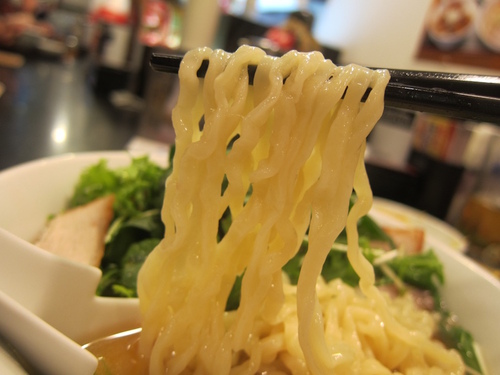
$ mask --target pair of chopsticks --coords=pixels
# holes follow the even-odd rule
[[[412,71],[388,69],[391,76],[385,95],[385,106],[421,112],[427,112],[450,117],[483,122],[488,122],[500,125],[500,76],[495,76],[447,73]]]
[[[385,106],[389,107],[421,112],[426,112],[449,117],[484,122],[488,122],[500,125],[500,76],[446,73],[387,69],[391,76],[385,92]],[[182,56],[158,53],[153,53],[150,60],[150,64],[155,71],[177,74],[182,60]],[[204,61],[197,73],[198,77],[202,78],[206,73],[208,66],[208,61]],[[255,72],[255,67],[249,66],[250,82]]]

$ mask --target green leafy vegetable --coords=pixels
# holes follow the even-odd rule
[[[148,238],[132,243],[127,249],[125,253],[117,263],[109,263],[104,267],[103,276],[99,284],[97,294],[104,296],[127,297],[137,297],[137,275],[145,260],[151,251],[158,245],[161,240],[160,238]]]
[[[345,283],[354,287],[358,285],[359,281],[359,277],[349,262],[346,252],[332,249],[328,255],[322,269],[322,275],[326,282],[339,278]],[[369,249],[363,249],[364,256],[372,263],[375,257],[374,253]]]
[[[239,307],[241,295],[241,285],[243,277],[243,275],[241,275],[236,277],[236,278],[229,296],[227,300],[225,311],[229,311],[235,310]]]
[[[142,265],[151,251],[160,243],[160,239],[156,238],[149,238],[131,245],[121,262],[121,267],[120,284],[133,291],[134,296],[137,296],[136,289],[137,291],[137,275]]]
[[[427,252],[411,255],[399,256],[386,263],[403,282],[418,288],[428,290],[437,293],[437,289],[440,284],[444,283],[444,271],[441,263],[432,250]],[[327,282],[334,279],[339,278],[347,284],[354,287],[358,285],[359,281],[359,277],[352,267],[348,259],[346,251],[333,248],[328,255],[326,260],[323,266],[321,275]],[[305,238],[298,254],[288,262],[283,269],[289,277],[293,285],[297,283],[303,258],[307,250],[308,243]],[[372,264],[380,251],[368,247],[364,247],[360,244],[364,256]],[[384,284],[391,283],[379,268],[375,266],[378,284]],[[365,242],[362,238],[360,242]]]
[[[109,168],[106,160],[102,160],[83,171],[75,188],[68,207],[86,204],[100,197],[111,194],[115,195],[114,210],[114,219],[108,231],[105,241],[105,251],[101,265],[103,275],[97,290],[98,295],[125,297],[137,297],[136,282],[137,273],[148,254],[164,236],[164,226],[162,222],[160,213],[163,201],[165,180],[171,172],[171,162],[169,168],[162,168],[145,156],[138,158],[133,158],[128,166],[114,169]],[[169,157],[173,159],[173,150]]]
[[[457,324],[456,318],[449,313],[446,309],[441,309],[441,319],[438,328],[438,338],[447,346],[456,349],[462,357],[466,366],[471,369],[481,374],[483,373],[480,362],[477,356],[475,348],[475,342],[473,336],[463,328]]]
[[[415,287],[437,293],[437,288],[444,283],[444,274],[443,265],[432,250],[426,251],[426,252],[398,257],[389,262],[390,267],[394,270],[397,276],[406,283]]]
[[[132,298],[137,297],[137,295],[136,291],[130,288],[128,288],[120,284],[113,284],[112,286],[113,296],[117,297]]]
[[[100,197],[111,194],[116,191],[119,185],[117,173],[108,168],[106,160],[102,159],[96,164],[83,171],[76,186],[72,197],[69,202],[69,208],[86,204]]]
[[[141,241],[148,238],[162,238],[164,233],[164,226],[161,220],[160,209],[154,209],[142,213],[127,220],[122,217],[117,218],[109,230],[106,242],[106,249],[103,261],[104,264],[111,263],[119,263],[127,250],[133,243]]]
[[[69,203],[69,208],[74,207],[88,203],[100,197],[111,194],[115,195],[114,209],[117,217],[124,217],[128,218],[139,214],[146,210],[160,207],[162,202],[163,197],[164,185],[168,170],[160,167],[146,156],[138,158],[133,158],[129,166],[110,170],[105,159],[101,160],[96,164],[86,169],[81,175]]]
[[[111,295],[113,294],[107,291],[112,289],[112,285],[118,282],[120,273],[120,270],[116,264],[110,264],[107,268],[103,269],[103,273],[97,288],[96,294],[102,296]]]

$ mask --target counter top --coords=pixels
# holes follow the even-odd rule
[[[140,113],[118,109],[112,106],[107,97],[100,96],[95,93],[89,80],[91,67],[87,59],[77,60],[71,63],[64,63],[60,61],[35,57],[25,59],[24,65],[17,67],[2,66],[0,60],[0,81],[4,87],[4,91],[0,98],[0,170],[25,162],[44,157],[73,152],[124,149],[126,145],[136,134],[139,127]]]

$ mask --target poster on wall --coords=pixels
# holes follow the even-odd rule
[[[491,69],[500,70],[500,0],[433,0],[428,11],[425,21],[422,42],[417,52],[417,58],[449,63],[463,64]]]

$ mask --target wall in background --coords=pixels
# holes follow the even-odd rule
[[[346,64],[351,62],[372,67],[384,67],[391,68],[488,74],[498,74],[498,71],[494,72],[475,67],[425,61],[416,59],[415,55],[421,41],[425,17],[432,0],[330,0],[325,3],[323,11],[319,14],[315,23],[313,32],[315,36],[321,43],[342,50],[341,63]]]

